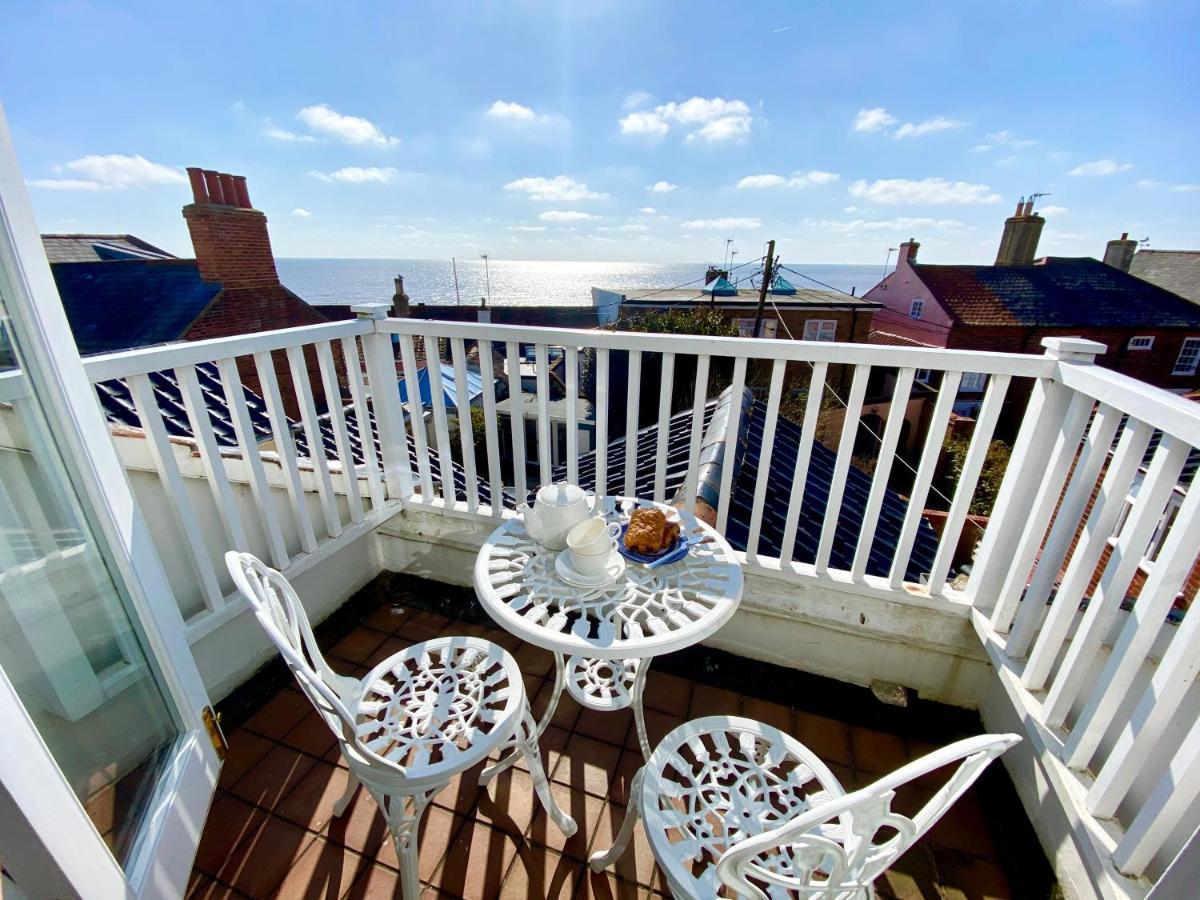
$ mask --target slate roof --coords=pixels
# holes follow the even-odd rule
[[[1200,251],[1140,250],[1133,255],[1129,270],[1132,275],[1171,291],[1195,303],[1200,304]]]
[[[171,259],[60,263],[52,266],[52,271],[80,353],[84,355],[116,351],[178,340],[223,289],[220,284],[202,281],[195,261]]]
[[[42,234],[43,247],[50,264],[73,262],[93,262],[126,259],[175,259],[174,255],[132,235],[124,234]]]
[[[960,325],[1104,328],[1138,327],[1152,321],[1158,328],[1200,328],[1200,311],[1195,304],[1165,289],[1091,258],[1050,257],[1028,266],[985,266],[913,264],[913,268],[932,295]]]
[[[456,407],[458,389],[454,365],[442,363],[440,367],[443,400],[448,409]],[[432,390],[430,384],[428,367],[423,367],[417,370],[418,393],[422,406],[432,405]],[[483,395],[483,381],[479,372],[468,369],[466,375],[466,387],[468,404]],[[401,378],[398,383],[401,401],[408,402],[408,392],[406,378]]]
[[[793,472],[800,441],[800,426],[784,417],[778,419],[762,519],[760,550],[766,555],[779,555],[789,504]],[[756,399],[741,424],[745,434],[733,488],[726,535],[733,547],[745,551],[763,438],[767,405]],[[819,442],[814,443],[793,553],[796,560],[806,563],[814,562],[837,454]],[[850,569],[872,478],[852,465],[847,477],[842,508],[831,557],[831,568]],[[869,575],[887,575],[907,505],[907,500],[889,489],[886,493],[867,568]],[[670,419],[667,458],[666,497],[673,497],[682,487],[688,467],[692,413],[688,408]],[[636,474],[637,495],[652,496],[659,425],[655,424],[638,431]],[[931,569],[939,538],[928,523],[922,518],[906,576],[912,582]],[[624,494],[626,445],[623,438],[609,444],[606,493]],[[595,451],[579,458],[579,484],[595,490]],[[720,400],[710,400],[705,407],[705,430],[709,427]],[[565,464],[554,471],[554,481],[566,479]]]

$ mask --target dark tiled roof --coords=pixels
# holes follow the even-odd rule
[[[800,426],[781,416],[778,420],[761,527],[760,552],[774,557],[780,554],[801,430]],[[745,551],[762,446],[766,407],[761,401],[753,402],[741,462],[733,484],[726,535],[733,547]],[[793,553],[797,562],[814,562],[837,454],[820,443],[814,443]],[[858,534],[872,478],[852,465],[847,476],[842,507],[830,562],[831,567],[850,570],[858,540]],[[887,575],[907,505],[907,500],[890,490],[886,493],[867,569],[869,575]],[[672,498],[684,483],[688,465],[692,410],[684,410],[670,419],[665,495]],[[638,431],[636,482],[638,496],[652,496],[658,429],[657,424]],[[912,582],[931,569],[939,538],[922,518],[906,575]],[[625,442],[623,438],[609,445],[606,493],[624,494]],[[595,488],[595,452],[579,457],[579,481],[584,488]],[[706,431],[719,401],[712,400],[705,407]],[[554,480],[566,478],[565,465],[554,471]]]
[[[937,300],[960,324],[975,325],[1100,328],[1144,327],[1149,322],[1160,328],[1200,327],[1200,310],[1196,305],[1167,290],[1091,258],[1048,258],[1030,266],[979,266],[914,264],[913,269]]]
[[[1180,295],[1195,303],[1200,304],[1200,251],[1140,250],[1133,255],[1129,270],[1130,274]]]
[[[175,259],[174,255],[134,236],[126,234],[42,234],[43,248],[50,263],[79,262],[92,262],[128,259]]]
[[[103,353],[179,340],[186,330],[222,290],[220,284],[202,281],[195,261],[174,259],[63,263],[53,265],[52,269],[62,302],[81,354]]]

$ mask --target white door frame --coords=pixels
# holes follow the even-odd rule
[[[112,856],[44,744],[7,678],[0,671],[0,714],[4,735],[0,742],[0,843],[18,884],[33,896],[146,897],[183,896],[220,764],[201,715],[209,700],[184,635],[184,621],[114,446],[92,385],[86,376],[41,241],[3,111],[0,106],[0,267],[9,272],[16,296],[8,298],[8,312],[21,339],[24,368],[48,417],[50,428],[119,588],[125,591],[130,616],[139,623],[146,650],[182,734],[162,772],[125,872]]]

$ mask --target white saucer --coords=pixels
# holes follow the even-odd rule
[[[615,581],[624,571],[626,567],[624,558],[619,553],[614,553],[604,572],[598,575],[587,575],[580,573],[573,568],[569,559],[569,552],[563,551],[557,558],[555,564],[556,572],[562,580],[575,587],[588,588],[596,588],[605,586]]]

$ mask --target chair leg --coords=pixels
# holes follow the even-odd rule
[[[355,795],[360,784],[356,775],[350,771],[347,784],[343,794],[335,803],[333,807],[333,815],[340,818],[345,812]]]
[[[594,872],[599,872],[614,863],[626,850],[631,839],[634,827],[640,814],[639,808],[641,788],[645,770],[644,766],[636,773],[632,782],[626,814],[613,846],[607,851],[596,850],[589,858],[589,864]]]
[[[400,878],[403,900],[420,900],[421,892],[419,868],[418,836],[421,819],[427,806],[434,796],[444,785],[432,790],[414,795],[373,795],[384,815],[393,840],[400,866]]]

